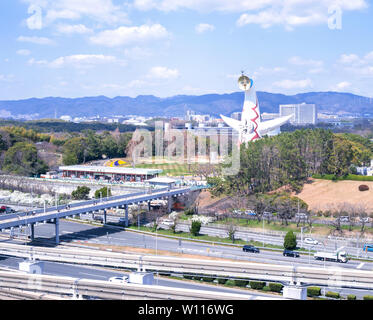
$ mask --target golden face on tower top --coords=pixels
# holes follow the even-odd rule
[[[243,75],[239,77],[238,82],[239,88],[244,91],[248,90],[252,87],[253,83],[252,79],[244,75]]]

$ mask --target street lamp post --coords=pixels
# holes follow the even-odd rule
[[[311,261],[311,248],[315,247],[313,246],[315,245],[310,245],[309,248],[309,266],[311,263],[310,264]]]
[[[262,217],[263,221],[263,248],[264,246],[264,217]]]

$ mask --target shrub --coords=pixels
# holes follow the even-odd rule
[[[195,208],[188,208],[190,209],[186,209],[184,212],[185,215],[191,215],[195,214],[195,210],[196,212]]]
[[[104,187],[95,191],[95,197],[96,199],[105,198],[109,196],[109,198],[112,194],[111,193],[111,189],[108,188],[108,187]]]
[[[356,295],[350,294],[347,296],[347,300],[356,300]]]
[[[199,233],[201,226],[201,222],[197,221],[192,221],[191,227],[190,231],[192,235],[197,236]]]
[[[291,250],[295,249],[297,245],[296,236],[292,231],[289,231],[286,235],[284,239],[284,248],[287,249]]]
[[[228,279],[225,283],[226,286],[235,286],[235,284],[234,280],[229,279],[229,281]]]
[[[227,281],[229,279],[219,278],[217,280],[219,284],[223,284],[224,285]]]
[[[271,291],[271,290],[269,286],[265,286],[261,289],[264,291],[268,291],[267,292]]]
[[[235,285],[241,287],[246,287],[249,283],[249,281],[247,280],[234,280]]]
[[[373,296],[371,295],[365,295],[363,298],[363,300],[373,300]]]
[[[324,295],[327,297],[338,299],[340,299],[340,294],[337,292],[333,292],[329,291]]]
[[[194,275],[193,280],[199,281],[203,278],[200,276],[195,276]]]
[[[251,288],[254,289],[258,290],[262,290],[266,283],[261,281],[250,281],[249,283]]]
[[[191,280],[193,279],[193,276],[189,275],[183,275],[183,278]]]
[[[330,217],[332,214],[330,210],[327,210],[323,212],[323,216],[326,217]]]
[[[202,277],[202,280],[205,282],[213,282],[215,278],[213,277]]]
[[[369,189],[370,188],[366,185],[359,185],[358,189],[359,187],[359,191],[368,191]]]
[[[270,291],[275,292],[281,293],[280,292],[282,291],[283,287],[283,285],[279,283],[269,283],[269,285]]]
[[[75,200],[87,200],[90,192],[90,188],[89,188],[85,186],[78,186],[76,190],[71,193],[72,199]]]
[[[310,297],[320,296],[321,294],[321,288],[319,287],[308,287],[307,290],[307,296]]]

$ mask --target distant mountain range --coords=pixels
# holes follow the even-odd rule
[[[198,114],[210,114],[216,116],[220,114],[229,115],[234,112],[241,111],[244,98],[243,91],[229,94],[209,94],[197,96],[185,95],[180,95],[167,98],[161,98],[150,95],[141,95],[135,98],[127,97],[120,97],[110,98],[103,96],[79,98],[57,98],[51,97],[39,99],[35,98],[15,101],[0,101],[0,117],[5,118],[26,116],[36,118],[53,118],[56,111],[58,116],[68,115],[72,117],[93,116],[133,115],[148,116],[163,116],[167,117],[178,116],[184,116],[187,110],[193,110]],[[280,104],[307,103],[316,104],[319,112],[327,112],[341,114],[373,115],[373,99],[348,93],[330,92],[316,92],[304,93],[291,96],[264,92],[257,92],[261,112],[278,113]]]

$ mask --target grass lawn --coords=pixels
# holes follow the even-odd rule
[[[218,242],[230,244],[234,243],[240,245],[250,244],[259,247],[263,247],[263,243],[261,241],[249,240],[251,241],[246,241],[239,239],[232,242],[232,240],[225,238],[215,237],[206,235],[202,235],[194,236],[190,233],[178,231],[174,233],[170,230],[158,229],[157,233],[160,235],[165,235],[177,237],[187,238],[191,240],[202,240],[214,242]],[[144,231],[150,232],[154,232],[152,228],[142,226],[139,228],[136,226],[130,226],[129,229],[139,230]],[[264,244],[264,247],[270,249],[279,249],[284,250],[283,246],[268,244]],[[309,251],[302,248],[298,251]]]
[[[297,232],[301,233],[301,229],[304,225],[300,223],[298,228],[296,223],[290,222],[287,226],[281,224],[281,221],[271,221],[269,224],[266,220],[264,223],[264,229],[267,230],[287,232],[290,231]],[[216,221],[215,224],[226,224],[233,221],[237,225],[242,227],[255,228],[262,230],[263,228],[263,221],[252,220],[246,219],[227,218],[227,219]],[[328,235],[330,231],[335,229],[331,226],[313,223],[312,234],[316,234],[322,236]],[[369,234],[373,234],[373,228],[365,226],[365,233]],[[346,225],[342,225],[341,227],[343,231],[348,231],[350,226]],[[359,226],[353,226],[352,229],[354,231],[360,231],[361,227]],[[309,232],[309,228],[305,234],[305,235]]]
[[[136,165],[136,168],[153,169],[160,169],[164,171],[159,175],[183,176],[190,175],[192,175],[191,171],[193,167],[191,165],[180,163],[166,163],[158,164],[154,163],[156,164],[140,164]]]

